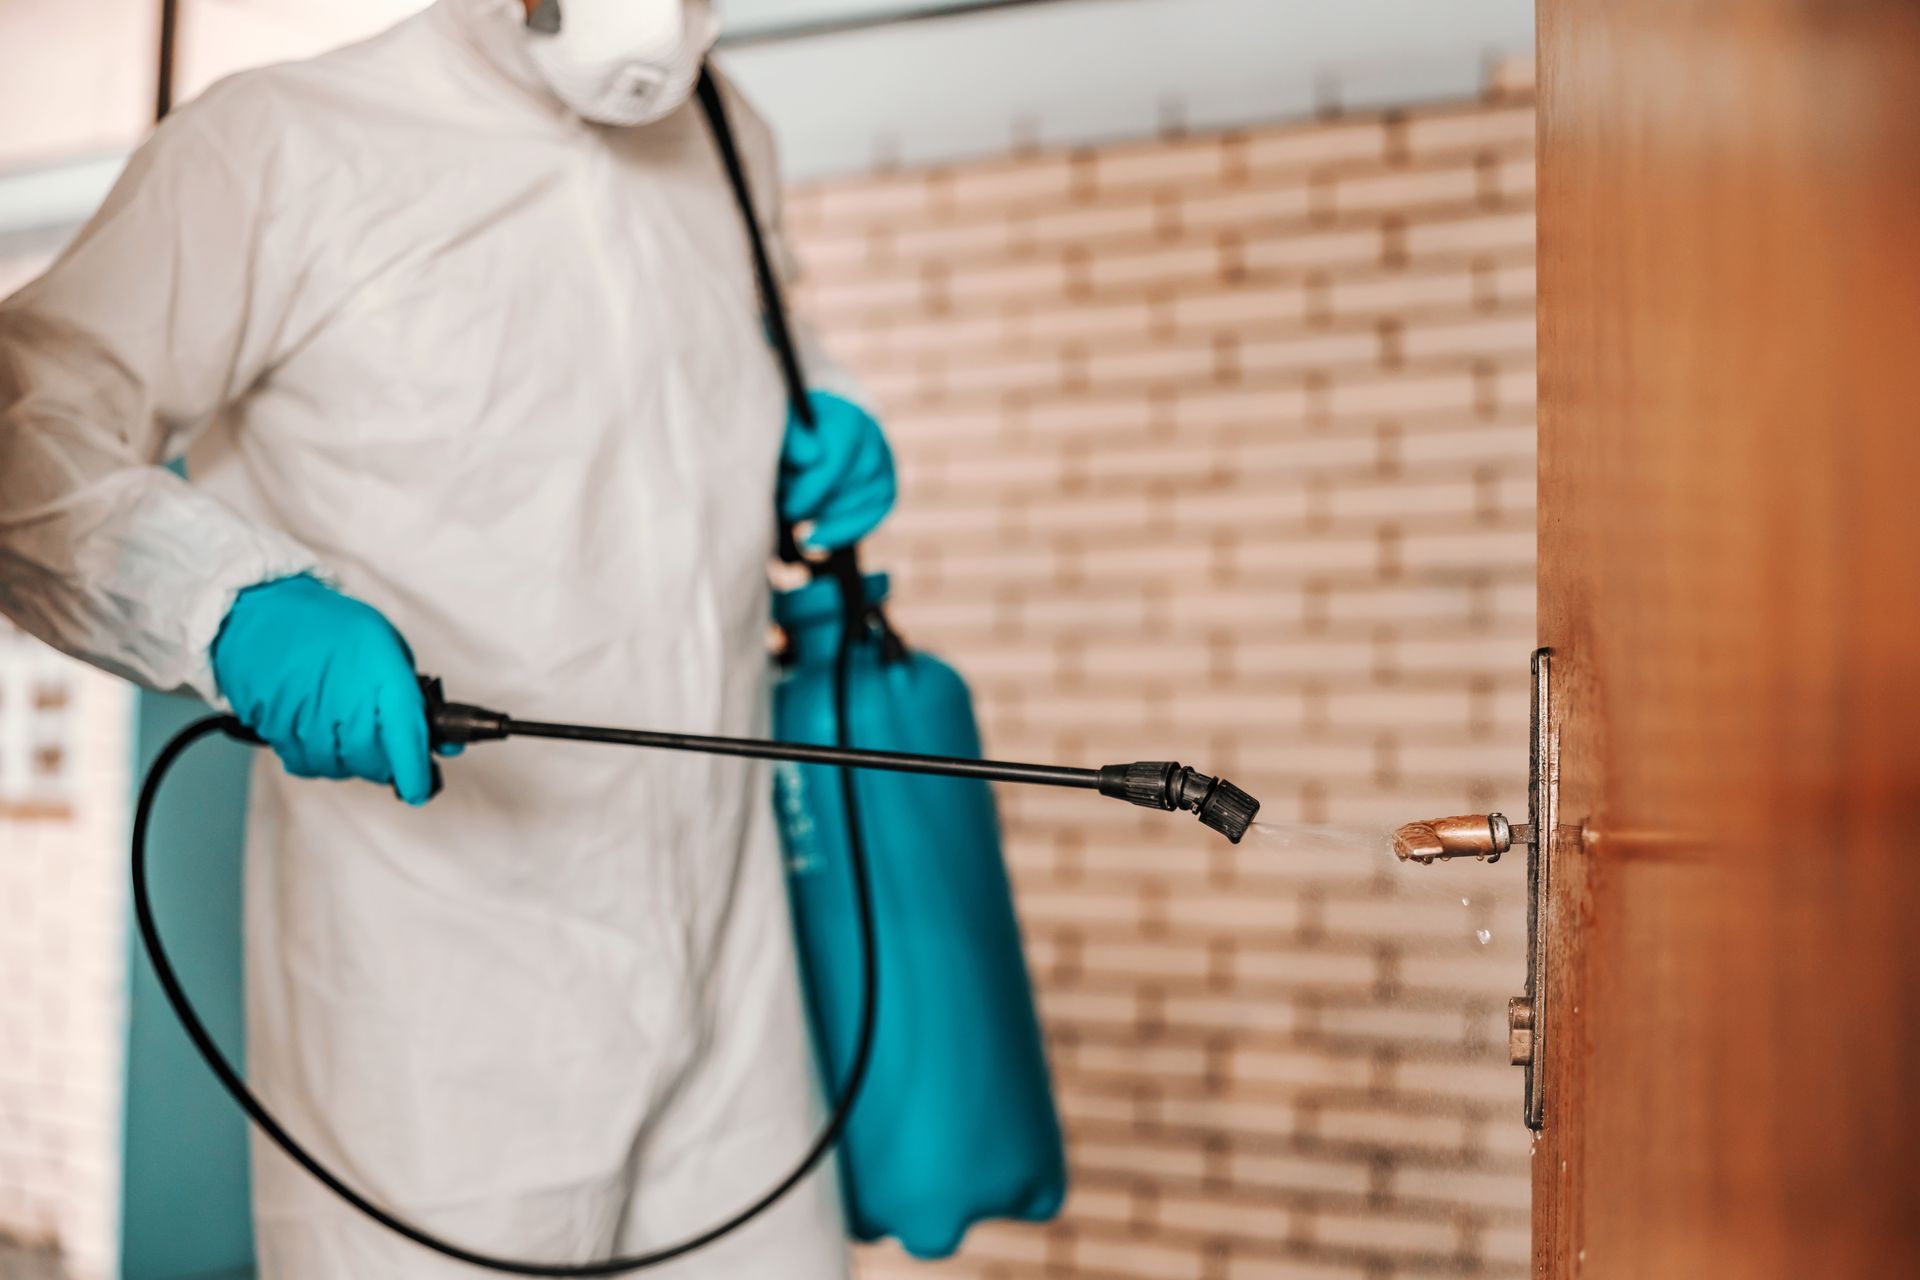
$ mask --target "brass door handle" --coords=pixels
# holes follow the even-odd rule
[[[1393,836],[1393,849],[1399,859],[1427,865],[1437,861],[1471,857],[1491,863],[1496,861],[1516,843],[1530,846],[1533,837],[1531,824],[1512,825],[1503,814],[1496,813],[1440,818],[1408,823],[1398,829]]]

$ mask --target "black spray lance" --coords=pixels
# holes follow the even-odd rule
[[[421,678],[432,747],[461,746],[516,738],[539,738],[860,769],[1088,790],[1147,809],[1193,812],[1202,824],[1238,845],[1256,817],[1260,802],[1231,782],[1170,761],[1135,762],[1090,768],[941,756],[750,738],[738,738],[518,719],[499,711],[446,700],[439,678]],[[258,746],[261,741],[233,717],[212,717],[191,727],[189,731],[218,732]],[[171,763],[170,759],[156,763],[149,776],[157,780]],[[435,765],[433,792],[439,793],[442,781]]]
[[[1141,762],[1089,768],[958,758],[842,747],[521,720],[500,712],[445,700],[438,679],[423,680],[434,744],[462,745],[520,737],[567,740],[864,769],[978,779],[995,782],[1086,789],[1145,808],[1196,813],[1201,823],[1238,844],[1255,818],[1260,803],[1233,783],[1173,762]]]

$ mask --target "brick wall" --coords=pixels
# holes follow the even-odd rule
[[[0,977],[0,1239],[58,1248],[73,1280],[111,1276],[116,1243],[126,944],[124,861],[129,705],[125,687],[14,633],[0,621]]]
[[[940,1274],[971,1277],[1277,1277],[1522,1276],[1527,1252],[1528,1148],[1501,1019],[1524,974],[1518,859],[1439,880],[1381,859],[1379,834],[1402,819],[1497,806],[1524,812],[1527,656],[1534,636],[1533,112],[1525,82],[1450,109],[1358,117],[835,182],[794,192],[788,216],[810,275],[799,301],[884,406],[904,471],[904,504],[874,554],[898,575],[897,620],[971,676],[995,754],[1088,763],[1173,756],[1225,771],[1262,797],[1274,822],[1353,823],[1375,850],[1253,839],[1234,850],[1189,825],[1061,793],[1004,792],[1010,851],[1070,1132],[1076,1192],[1057,1226],[984,1228]],[[869,1276],[928,1274],[874,1250]]]

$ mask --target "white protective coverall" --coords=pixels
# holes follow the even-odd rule
[[[230,78],[175,114],[134,157],[102,209],[45,276],[0,306],[0,605],[26,628],[73,654],[157,688],[187,687],[217,699],[207,652],[229,604],[244,585],[313,568],[386,613],[453,697],[544,718],[759,736],[769,727],[766,566],[786,399],[764,332],[743,225],[697,101],[650,126],[622,130],[584,124],[551,98],[526,55],[516,0],[447,0],[362,45]],[[824,1112],[803,1011],[766,772],[756,763],[579,745],[504,742],[448,763],[448,792],[420,811],[369,784],[293,780],[261,752],[251,783],[246,908],[249,1075],[292,1132],[361,1191],[431,1231],[478,1250],[564,1263],[670,1244],[731,1214],[784,1175],[817,1134]],[[358,1218],[264,1141],[255,1142],[254,1199],[264,1280],[380,1280],[476,1275]],[[825,1168],[753,1226],[652,1276],[838,1280],[848,1268],[835,1181]],[[729,96],[766,226],[777,181],[768,130]],[[187,446],[192,486],[155,465]],[[813,386],[835,382],[812,358]]]

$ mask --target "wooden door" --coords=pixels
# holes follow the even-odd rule
[[[1562,730],[1561,832],[1556,847],[1545,1134],[1535,1155],[1536,1274],[1647,1280],[1749,1277],[1813,1280],[1920,1275],[1920,535],[1920,4],[1891,0],[1540,0],[1541,607]]]

